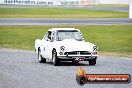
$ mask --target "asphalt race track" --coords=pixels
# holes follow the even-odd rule
[[[126,18],[91,18],[87,19],[71,18],[0,18],[0,25],[6,25],[4,26],[9,25],[127,25],[132,24],[132,19]]]
[[[77,67],[82,66],[82,68],[84,68],[88,74],[112,74],[128,74],[132,75],[132,67],[131,69],[132,63],[132,58],[115,57],[115,56],[110,57],[106,56],[99,56],[97,63],[95,66],[90,66],[89,67],[88,62],[80,62],[79,64],[75,65],[69,62],[66,63],[66,62],[61,63],[61,66],[53,66],[51,62],[48,62],[43,64],[38,62],[37,56],[35,52],[31,51],[14,50],[6,49],[0,49],[0,88],[132,88],[132,82],[128,84],[86,84],[83,86],[81,86],[76,83],[76,79]]]

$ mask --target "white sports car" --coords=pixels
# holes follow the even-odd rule
[[[97,46],[91,43],[87,42],[86,43],[82,35],[82,34],[79,29],[71,28],[51,28],[53,29],[49,29],[47,33],[44,35],[43,39],[36,39],[35,42],[35,50],[38,55],[39,62],[41,63],[45,63],[47,59],[52,61],[54,66],[59,65],[60,62],[63,61],[72,61],[74,63],[78,63],[80,61],[88,61],[89,63],[89,65],[94,65],[96,64],[96,60],[98,55],[97,54]]]

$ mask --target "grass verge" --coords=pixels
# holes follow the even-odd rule
[[[128,12],[122,12],[110,11],[94,10],[80,9],[76,9],[60,8],[0,8],[0,18],[128,18]]]
[[[35,39],[41,39],[44,35],[46,31],[50,28],[57,27],[70,27],[79,28],[83,34],[86,41],[87,41],[91,42],[95,44],[99,47],[99,51],[102,52],[109,52],[126,53],[132,53],[132,35],[131,37],[132,31],[132,25],[126,25],[118,26],[114,25],[116,26],[0,26],[0,47],[3,48],[9,48],[20,49],[33,50],[34,48],[34,43]]]

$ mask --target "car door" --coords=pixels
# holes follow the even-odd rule
[[[48,40],[48,31],[44,36],[42,40],[41,49],[41,53],[44,58],[48,58],[46,56],[47,49],[46,51],[47,48]]]
[[[46,59],[47,57],[50,61],[52,58],[52,52],[54,40],[54,32],[52,31],[48,31],[47,37],[46,41],[47,41],[45,45],[45,53]]]

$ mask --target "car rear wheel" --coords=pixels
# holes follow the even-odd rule
[[[40,63],[45,63],[46,61],[46,59],[42,57],[40,49],[38,49],[38,58]]]
[[[96,61],[97,57],[96,57],[93,59],[89,60],[89,65],[95,65],[96,63]]]
[[[56,50],[53,50],[52,54],[52,58],[53,64],[54,66],[58,66],[60,63],[60,61],[58,57],[57,58],[57,54]]]

